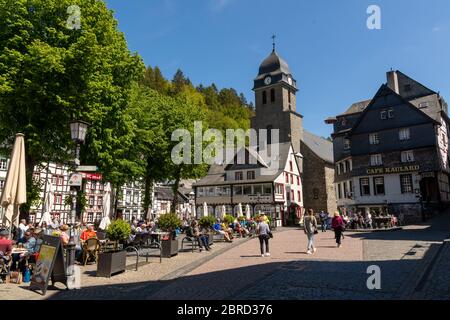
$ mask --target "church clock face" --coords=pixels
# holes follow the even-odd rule
[[[289,85],[292,85],[293,82],[291,77],[288,77],[288,81]]]
[[[269,76],[268,76],[264,79],[264,83],[267,85],[270,85],[272,81],[271,77]]]

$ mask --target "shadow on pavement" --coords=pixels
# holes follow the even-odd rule
[[[427,257],[428,252],[423,259],[411,259],[380,261],[327,261],[299,260],[287,262],[273,262],[268,258],[262,258],[267,263],[194,275],[185,276],[174,280],[162,281],[151,281],[135,283],[124,283],[89,287],[70,291],[66,290],[57,292],[48,299],[52,300],[94,300],[98,299],[127,300],[216,300],[223,299],[227,300],[240,299],[244,300],[327,299],[347,299],[351,300],[370,299],[370,300],[407,298],[414,290],[422,279],[426,279],[419,270],[426,269],[421,265]],[[367,280],[372,275],[367,273],[368,267],[374,265],[379,266],[381,273],[381,290],[369,290],[367,286]]]

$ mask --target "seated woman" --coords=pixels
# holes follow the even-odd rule
[[[219,220],[217,223],[213,225],[213,227],[214,231],[224,236],[225,240],[229,242],[233,242],[232,241],[229,236],[228,232],[225,232],[222,228],[221,223],[220,225]]]
[[[197,239],[199,247],[199,251],[201,252],[203,251],[202,247],[206,247],[204,248],[208,251],[211,249],[209,245],[209,241],[207,237],[200,231],[200,228],[197,221],[194,220],[192,224],[192,230],[193,236]]]

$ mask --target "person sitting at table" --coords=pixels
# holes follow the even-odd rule
[[[83,241],[85,241],[91,238],[95,238],[97,235],[96,236],[96,232],[94,229],[94,225],[92,224],[87,224],[87,229],[82,232],[80,238]]]
[[[232,242],[232,241],[228,233],[229,232],[224,231],[221,224],[219,219],[216,224],[213,225],[213,227],[214,231],[224,236],[225,240],[228,242]]]
[[[60,231],[59,236],[63,245],[64,246],[68,245],[70,238],[67,232],[69,230],[69,226],[64,224],[60,227]]]
[[[198,243],[199,248],[199,252],[202,252],[204,246],[207,251],[208,251],[211,249],[209,245],[209,240],[200,230],[200,228],[198,223],[195,219],[192,224],[192,231],[193,235],[196,239]]]
[[[23,248],[27,251],[26,252],[13,254],[13,258],[11,270],[16,270],[17,268],[17,263],[19,263],[19,268],[22,272],[25,271],[26,260],[30,255],[35,253],[36,249],[36,239],[33,235],[33,230],[27,229],[27,231],[25,232],[23,240],[20,242],[23,244]]]
[[[0,258],[4,264],[8,264],[11,259],[12,247],[12,241],[8,239],[9,235],[9,232],[5,229],[1,230],[0,231]]]

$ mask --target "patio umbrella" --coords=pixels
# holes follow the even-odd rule
[[[192,207],[191,218],[197,218],[196,208],[195,204],[192,204]]]
[[[46,188],[46,192],[44,200],[43,211],[43,213],[39,223],[40,227],[44,221],[49,226],[52,222],[51,213],[52,205],[54,201],[54,195],[53,184],[48,180],[47,179]]]
[[[110,217],[111,205],[111,184],[109,183],[107,183],[104,188],[103,201],[102,205],[103,207],[103,217]]]
[[[203,215],[204,217],[208,216],[208,207],[206,202],[204,202],[203,207]]]
[[[242,205],[243,204],[239,203],[238,208],[238,216],[242,216],[243,214],[243,210]]]
[[[45,211],[42,216],[39,223],[39,226],[43,226],[41,225],[45,222],[49,227],[52,222],[52,218],[51,215],[49,211]]]
[[[224,204],[222,207],[221,214],[221,218],[220,216],[221,220],[225,217],[226,213],[226,208]]]
[[[102,230],[106,230],[111,223],[109,216],[104,216],[101,221],[99,225],[99,228]]]
[[[1,203],[2,207],[7,208],[3,218],[3,223],[10,228],[14,225],[18,226],[19,214],[19,206],[26,202],[26,179],[25,156],[24,135],[19,133],[16,137],[10,159],[10,163],[1,199]]]
[[[248,203],[246,206],[246,217],[247,219],[251,219],[251,211],[250,206]]]

